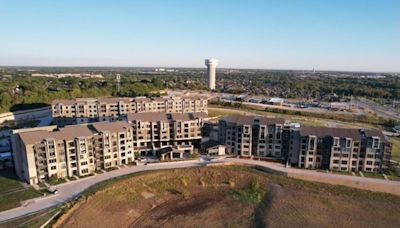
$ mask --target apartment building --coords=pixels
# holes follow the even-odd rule
[[[175,147],[179,150],[190,153],[192,153],[195,148],[198,148],[201,140],[201,129],[204,123],[204,119],[208,115],[205,113],[172,113],[168,114],[162,113],[134,113],[126,115],[128,122],[131,123],[134,129],[134,140],[139,153],[141,156],[154,155],[155,150],[171,146]]]
[[[153,112],[176,113],[190,113],[207,112],[207,98],[200,96],[180,96],[175,97],[148,98],[144,97],[128,98],[101,98],[97,99],[93,98],[84,98],[73,100],[54,100],[52,103],[52,115],[55,122],[59,125],[63,125],[101,121],[113,121],[124,118],[128,114],[132,113]]]
[[[228,153],[245,157],[255,156],[262,157],[281,158],[283,157],[282,144],[282,135],[284,126],[288,124],[286,120],[282,118],[272,118],[253,116],[234,115],[221,119],[219,122],[219,139],[221,143],[226,145],[226,149]]]
[[[278,159],[289,164],[302,168],[319,169],[325,169],[341,171],[352,171],[375,172],[387,169],[390,162],[391,149],[391,145],[380,131],[367,129],[354,129],[300,126],[299,124],[293,124],[281,118],[271,118],[252,116],[244,116],[237,115],[224,118],[219,121],[218,128],[218,139],[220,143],[226,146],[227,153],[244,157],[256,157],[274,159]]]
[[[341,171],[355,171],[374,172],[386,168],[390,158],[390,145],[380,131],[376,130],[352,129],[320,127],[301,127],[298,134],[292,139],[292,144],[297,144],[300,150],[291,154],[291,157],[297,157],[291,163],[303,168],[308,168],[327,169]]]
[[[177,158],[182,158],[185,153],[191,154],[198,146],[201,136],[201,129],[206,113],[175,113],[171,114],[152,112],[147,113],[140,113],[128,114],[128,121],[100,122],[61,127],[53,126],[37,128],[14,130],[12,137],[12,143],[14,154],[14,162],[17,175],[22,179],[31,184],[36,184],[46,180],[53,176],[60,178],[91,175],[98,170],[105,170],[135,161],[140,155],[151,155],[156,156],[161,154],[159,150],[170,146],[171,150],[162,152],[162,157],[168,157],[169,153],[172,159]]]

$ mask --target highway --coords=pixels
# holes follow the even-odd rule
[[[196,160],[153,164],[127,167],[97,175],[61,184],[57,186],[58,192],[57,194],[25,201],[20,207],[0,212],[0,223],[8,220],[26,215],[61,204],[75,198],[81,193],[90,187],[98,183],[117,177],[139,172],[155,170],[195,167],[224,164],[243,164],[254,165],[266,171],[294,178],[331,184],[338,184],[357,188],[390,193],[400,195],[400,182],[377,179],[326,173],[309,170],[293,168],[287,168],[282,164],[270,162],[246,159],[230,158],[226,158],[213,161]]]

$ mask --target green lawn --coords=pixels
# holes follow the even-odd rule
[[[383,175],[379,173],[367,172],[363,172],[364,177],[367,177],[380,179],[384,179]]]
[[[21,184],[19,180],[17,180],[12,172],[8,171],[2,171],[0,177],[0,211],[2,211],[17,207],[21,205],[20,202],[26,200],[37,197],[42,196],[42,194],[31,187],[25,187]]]
[[[390,139],[390,142],[392,142],[392,150],[391,159],[396,161],[400,161],[400,138],[394,138],[394,137]]]

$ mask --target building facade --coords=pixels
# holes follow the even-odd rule
[[[374,172],[386,169],[390,159],[391,146],[380,131],[376,130],[335,128],[321,127],[301,127],[300,131],[295,133],[291,143],[301,149],[298,151],[293,150],[289,158],[289,162],[302,168],[325,169],[348,172],[353,171]]]
[[[243,116],[237,115],[224,118],[219,121],[218,128],[218,134],[219,142],[226,146],[227,153],[244,157],[255,157],[282,160],[288,164],[302,168],[335,170],[348,172],[352,171],[375,172],[387,169],[390,162],[391,149],[391,145],[380,131],[367,129],[354,129],[300,126],[299,124],[292,124],[285,120],[280,118],[271,118],[251,116]]]
[[[219,139],[221,143],[226,145],[227,154],[228,153],[245,157],[257,156],[262,157],[281,158],[283,157],[282,144],[282,135],[284,127],[288,122],[282,118],[272,118],[252,116],[247,116],[235,115],[224,118],[219,121]]]
[[[190,154],[197,149],[201,138],[201,129],[206,113],[180,113],[170,114],[152,113],[137,113],[128,115],[128,121],[100,122],[62,127],[51,126],[47,127],[15,130],[12,139],[15,167],[17,175],[22,179],[31,184],[35,184],[47,180],[53,176],[60,178],[91,175],[100,170],[106,170],[133,162],[141,155],[148,155],[157,156],[157,151],[170,146],[180,159],[185,154]]]
[[[52,102],[52,116],[57,125],[62,125],[85,123],[100,121],[113,121],[125,118],[127,114],[134,113],[152,112],[169,113],[190,113],[207,112],[207,98],[200,96],[180,96],[178,97],[171,97],[149,98],[144,97],[128,98],[101,98],[97,99],[93,98],[85,98],[73,100],[56,100]]]
[[[205,113],[172,113],[168,114],[162,113],[134,113],[128,115],[127,118],[128,122],[131,123],[134,129],[134,139],[136,144],[135,146],[141,156],[154,155],[154,151],[160,148],[171,146],[187,152],[191,152],[196,148],[198,148],[202,137],[201,134],[201,130],[204,123],[204,119],[208,115]]]

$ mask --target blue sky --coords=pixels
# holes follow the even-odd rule
[[[0,65],[78,66],[151,66],[182,67],[204,67],[204,59],[210,57],[219,58],[221,67],[238,68],[295,69],[339,70],[388,71],[400,71],[400,0],[273,0],[143,0],[139,1],[63,0],[52,1],[36,0],[0,0]]]

